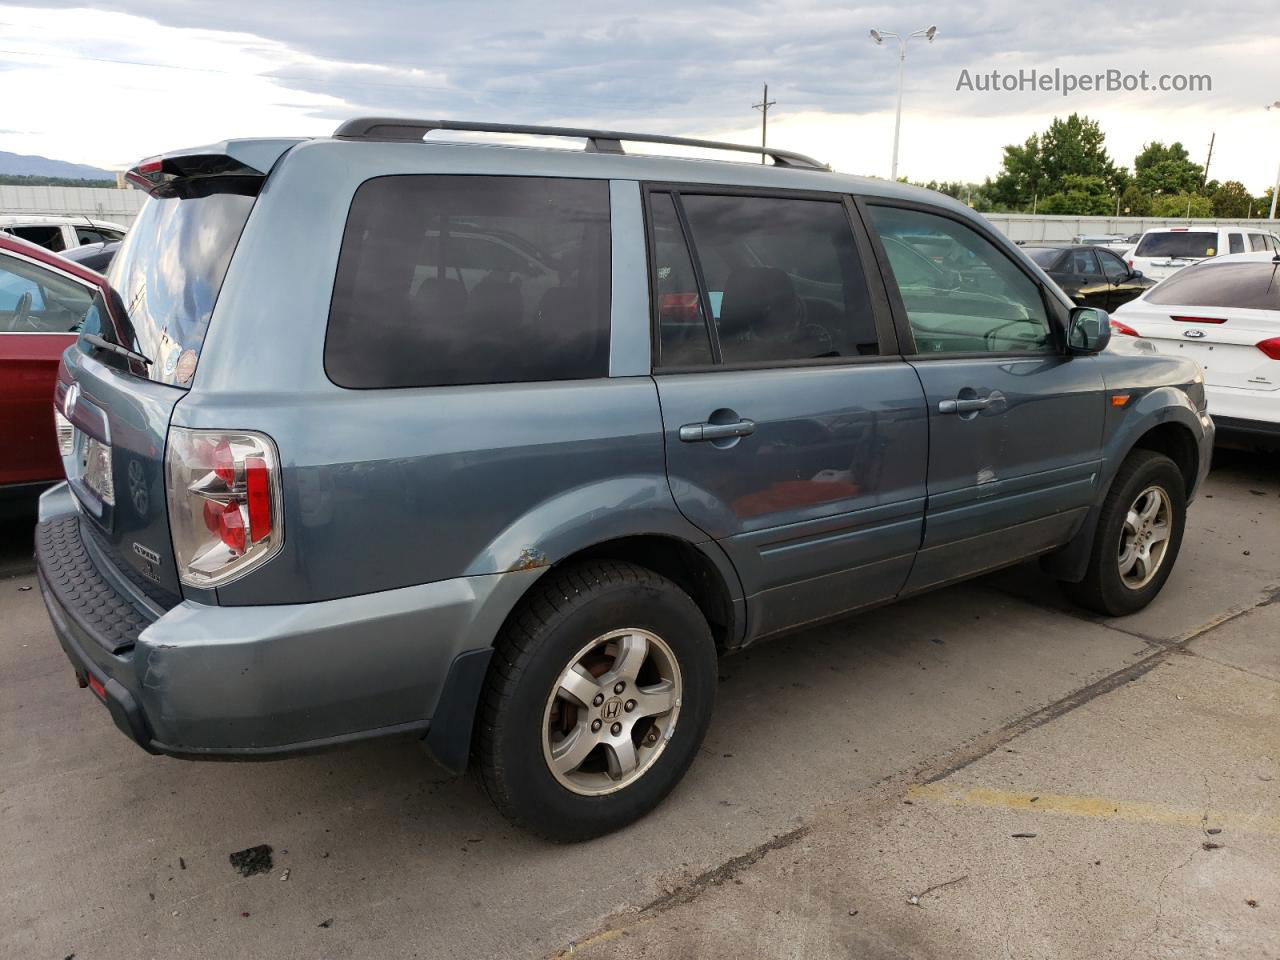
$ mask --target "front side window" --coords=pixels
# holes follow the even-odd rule
[[[863,268],[842,202],[773,197],[679,195],[688,224],[693,247],[705,284],[707,309],[723,364],[748,364],[879,355],[879,341]],[[658,277],[658,295],[662,296],[662,278]]]
[[[1102,270],[1109,282],[1114,283],[1120,283],[1126,280],[1129,274],[1129,267],[1117,256],[1108,252],[1099,251],[1098,256],[1102,266]]]
[[[1052,333],[1039,287],[1004,253],[974,229],[950,218],[917,210],[870,205],[871,221],[879,233],[920,354],[990,352],[1047,352],[1053,348]],[[951,254],[940,264],[928,251],[948,250]]]
[[[611,280],[609,193],[607,181],[525,177],[431,175],[400,175],[371,179],[356,190],[341,247],[325,346],[325,369],[339,386],[358,388],[411,387],[580,379],[607,376]]]
[[[56,273],[11,257],[2,257],[0,261],[0,333],[69,333],[78,330],[93,300],[94,294],[90,288]]]

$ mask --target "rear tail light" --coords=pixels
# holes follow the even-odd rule
[[[1171,320],[1176,323],[1205,324],[1224,324],[1228,321],[1224,318],[1213,318],[1185,316],[1171,316]]]
[[[1265,340],[1256,344],[1257,348],[1263,352],[1269,358],[1275,360],[1280,360],[1280,337]]]
[[[1134,261],[1131,257],[1126,262],[1131,271],[1134,267]]]
[[[1122,322],[1112,317],[1110,321],[1110,325],[1112,333],[1126,336],[1137,337],[1141,336],[1135,329]]]
[[[64,458],[72,455],[74,443],[73,427],[69,420],[55,407],[53,413],[59,453]]]
[[[262,434],[246,432],[228,433],[171,427],[166,455],[167,492],[174,549],[182,582],[203,588],[223,584],[242,575],[277,553],[283,541],[279,461],[273,442]]]
[[[682,320],[693,322],[700,322],[699,296],[698,292],[676,292],[662,294],[659,301],[659,312],[662,317],[677,321]]]

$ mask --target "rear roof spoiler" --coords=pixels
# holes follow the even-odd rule
[[[154,196],[169,196],[173,194],[179,181],[187,182],[229,177],[264,179],[281,155],[301,140],[301,138],[260,140],[233,140],[175,151],[144,159],[126,172],[125,179],[132,185]]]

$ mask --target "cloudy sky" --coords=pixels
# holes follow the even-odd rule
[[[201,2],[197,0],[117,0],[71,9],[63,2],[0,8],[0,149],[117,168],[164,149],[238,136],[328,134],[341,119],[360,113],[602,126],[754,142],[759,137],[759,85],[770,84],[770,142],[814,155],[845,171],[888,176],[898,50],[870,42],[869,28],[907,33],[936,22],[937,42],[912,41],[907,55],[900,174],[916,179],[979,179],[998,170],[1002,146],[1044,128],[1055,114],[1083,111],[1101,122],[1113,157],[1127,166],[1146,140],[1182,141],[1202,163],[1212,133],[1217,133],[1211,176],[1242,181],[1255,193],[1272,183],[1280,158],[1280,110],[1263,111],[1263,104],[1280,99],[1280,24],[1274,0],[1236,0],[1222,5],[1164,0],[1156,5],[1087,0],[1041,4],[1000,0],[983,3],[848,5],[819,0],[708,4],[647,0],[644,4],[419,0]],[[1077,73],[1208,74],[1212,92],[1057,93],[957,91],[961,73],[1031,70]]]

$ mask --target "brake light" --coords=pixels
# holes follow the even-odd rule
[[[1200,317],[1178,316],[1171,316],[1171,320],[1176,323],[1184,323],[1223,324],[1227,322],[1225,318],[1212,318]]]
[[[269,559],[282,545],[282,512],[278,455],[270,438],[249,432],[227,433],[171,427],[166,455],[167,490],[173,543],[181,580],[188,585],[206,587],[228,582]]]
[[[1112,333],[1126,336],[1137,337],[1141,336],[1135,329],[1122,322],[1112,317],[1110,321],[1110,325]]]
[[[1131,257],[1126,262],[1131,271],[1134,267],[1134,261]]]
[[[662,294],[659,300],[659,311],[662,316],[677,320],[682,319],[692,321],[700,320],[699,301],[699,294],[695,292],[676,292]]]
[[[1265,354],[1269,358],[1275,360],[1280,360],[1280,337],[1275,337],[1260,342],[1256,344],[1257,348]]]

